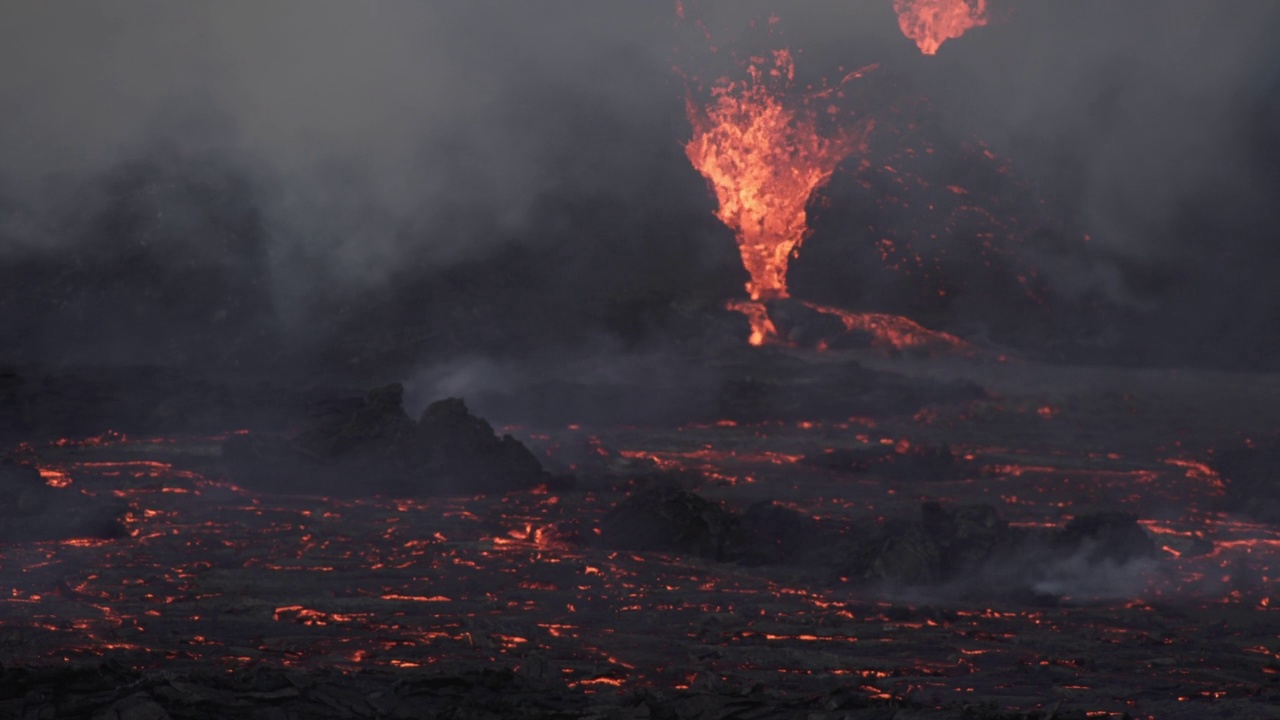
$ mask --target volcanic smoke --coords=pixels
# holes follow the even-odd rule
[[[921,52],[927,55],[934,55],[945,41],[960,37],[971,28],[986,25],[986,0],[894,0],[894,8],[898,15],[900,29],[906,37],[916,42]]]
[[[777,336],[762,301],[788,298],[786,278],[788,263],[808,234],[806,207],[813,193],[827,182],[840,162],[853,153],[864,152],[872,123],[865,120],[848,125],[836,124],[827,136],[820,132],[815,101],[829,97],[830,91],[800,95],[799,103],[791,100],[796,68],[790,51],[781,48],[767,57],[752,57],[745,82],[721,78],[712,89],[712,101],[704,108],[689,98],[686,109],[694,134],[685,147],[687,158],[704,177],[718,201],[717,216],[735,232],[743,262],[751,278],[746,287],[751,302],[737,302],[730,306],[746,314],[751,323],[750,343],[757,346]],[[825,111],[833,115],[839,112],[832,104]]]

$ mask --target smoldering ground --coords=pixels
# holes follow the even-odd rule
[[[1051,309],[1031,312],[1015,285],[1016,263],[992,270],[970,258],[963,233],[921,214],[925,253],[947,254],[948,299],[923,301],[933,286],[886,269],[867,225],[892,229],[908,219],[883,210],[855,179],[857,162],[842,167],[815,213],[815,232],[796,263],[795,291],[863,308],[910,312],[944,328],[995,326],[1002,342],[1053,348],[1057,356],[1165,364],[1266,366],[1280,299],[1266,289],[1274,251],[1278,75],[1265,43],[1280,14],[1272,2],[1235,3],[1229,11],[1195,2],[1008,4],[992,8],[992,21],[925,58],[899,33],[890,2],[686,3],[683,25],[665,4],[612,2],[416,4],[284,3],[182,7],[144,1],[109,5],[15,2],[1,10],[0,130],[6,159],[0,215],[5,360],[53,360],[270,365],[307,359],[331,368],[403,368],[456,355],[519,356],[530,348],[648,343],[667,332],[679,306],[713,309],[744,282],[731,235],[714,217],[707,188],[682,155],[684,83],[670,66],[695,75],[711,67],[695,18],[712,31],[721,58],[760,39],[750,22],[770,15],[809,78],[876,61],[865,113],[885,121],[905,99],[929,97],[929,141],[943,150],[980,137],[1011,164],[1013,179],[982,188],[989,198],[1013,199],[1023,240],[1017,262],[1039,270]],[[917,171],[965,176],[968,155],[942,151]],[[906,198],[917,209],[934,199],[923,190]]]

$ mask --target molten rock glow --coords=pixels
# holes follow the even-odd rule
[[[945,41],[962,36],[970,28],[986,25],[986,0],[894,0],[894,8],[898,15],[900,28],[905,36],[916,42],[921,52],[927,55],[934,55]]]
[[[741,313],[747,317],[751,328],[751,333],[749,337],[749,344],[756,346],[762,345],[766,339],[776,338],[778,334],[776,327],[769,316],[767,307],[761,302],[745,300],[732,300],[727,305],[727,309]]]
[[[804,303],[807,307],[820,313],[837,317],[844,325],[847,332],[861,332],[871,335],[873,346],[900,351],[921,349],[925,350],[944,351],[962,355],[973,353],[973,347],[960,338],[944,332],[930,330],[907,318],[896,315],[880,313],[855,313],[837,308],[809,303]]]
[[[753,302],[787,297],[786,275],[788,262],[808,234],[806,206],[813,192],[825,184],[839,163],[852,152],[864,150],[870,122],[832,129],[829,137],[819,132],[817,112],[810,105],[827,94],[804,96],[798,104],[789,102],[795,72],[794,61],[788,50],[777,50],[768,58],[754,58],[748,67],[749,79],[744,82],[721,79],[712,90],[712,100],[704,109],[690,99],[686,109],[694,132],[685,149],[689,160],[706,179],[718,202],[717,216],[735,232],[743,261],[751,279],[746,288]],[[747,312],[752,324],[751,344],[759,345],[777,334],[760,305],[757,312]]]

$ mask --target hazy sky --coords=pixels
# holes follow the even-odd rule
[[[80,1],[7,0],[0,5],[0,196],[38,206],[53,174],[68,188],[121,161],[149,157],[160,147],[219,155],[259,180],[276,260],[299,248],[340,276],[373,283],[411,256],[445,264],[528,234],[530,216],[549,195],[610,192],[635,211],[678,203],[703,209],[709,202],[691,168],[670,166],[673,150],[688,137],[682,118],[683,91],[672,64],[697,73],[704,42],[689,25],[677,26],[673,3],[656,0],[484,0],[380,2],[361,0]],[[1250,181],[1259,160],[1247,135],[1250,109],[1277,87],[1280,4],[1271,0],[1015,0],[993,1],[991,22],[925,58],[898,30],[890,0],[685,0],[688,16],[705,18],[724,53],[740,47],[750,21],[776,14],[786,42],[800,51],[801,71],[813,75],[874,62],[900,80],[903,92],[929,96],[956,136],[978,135],[1022,165],[1020,170],[1064,198],[1101,244],[1140,257],[1192,257],[1201,249],[1162,230],[1189,196],[1230,185],[1237,196],[1269,197],[1276,189]],[[31,231],[29,225],[0,235],[7,245],[59,243],[57,233]],[[689,174],[687,198],[676,193],[671,173]]]
[[[463,143],[493,175],[489,180],[516,196],[540,179],[534,151],[506,127],[511,103],[528,102],[540,87],[567,86],[638,113],[662,113],[681,100],[654,79],[673,62],[672,49],[692,36],[674,29],[674,3],[623,0],[415,2],[309,0],[197,3],[133,0],[109,3],[12,0],[0,6],[0,129],[7,172],[26,182],[52,170],[82,172],[136,152],[157,134],[232,148],[283,172],[306,172],[335,159],[365,168],[378,196],[395,205],[423,202],[421,152],[439,142]],[[688,4],[690,15],[703,15],[727,50],[751,18],[777,13],[788,42],[809,52],[812,66],[850,64],[874,58],[910,75],[961,123],[974,126],[999,145],[1015,134],[1067,132],[1094,121],[1101,96],[1109,97],[1119,115],[1088,152],[1114,156],[1127,145],[1178,143],[1177,152],[1198,153],[1220,141],[1221,104],[1243,90],[1271,47],[1280,6],[1268,0],[1222,4],[1190,0],[1011,2],[995,5],[991,24],[947,44],[935,58],[922,58],[898,31],[889,0],[723,1]],[[1203,124],[1202,142],[1195,148],[1171,120],[1182,126]],[[1124,171],[1101,160],[1100,174]]]

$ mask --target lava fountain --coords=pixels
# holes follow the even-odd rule
[[[788,49],[774,50],[770,56],[750,58],[746,80],[720,79],[712,89],[710,102],[702,106],[689,97],[686,110],[694,134],[685,147],[687,158],[704,177],[718,202],[717,217],[734,231],[750,281],[745,285],[751,301],[730,303],[730,307],[746,314],[751,324],[750,344],[761,345],[778,337],[763,302],[788,297],[786,278],[788,263],[808,234],[806,207],[813,193],[827,182],[840,162],[853,153],[864,152],[872,122],[835,123],[827,134],[819,129],[820,111],[834,116],[840,112],[830,101],[832,90],[795,93],[795,62]],[[845,82],[860,75],[853,72]],[[816,107],[825,100],[822,111]]]
[[[960,37],[971,28],[985,25],[987,21],[986,10],[986,0],[894,0],[894,9],[898,16],[900,29],[906,37],[916,42],[921,52],[927,55],[934,55],[945,41]]]

